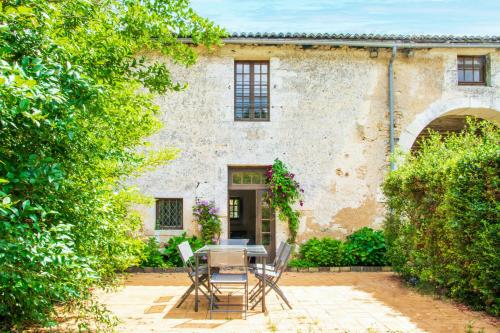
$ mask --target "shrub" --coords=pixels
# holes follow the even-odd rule
[[[343,257],[344,247],[342,241],[329,238],[317,239],[316,237],[308,240],[299,247],[300,258],[304,260],[305,262],[314,264],[312,266],[328,267],[337,266],[341,266],[343,263]]]
[[[196,203],[193,207],[193,213],[197,222],[201,228],[201,238],[205,244],[212,243],[216,243],[220,236],[221,230],[221,220],[217,214],[218,210],[215,206],[215,203],[212,201],[201,201],[197,199]]]
[[[369,227],[364,227],[348,236],[345,245],[345,263],[349,265],[374,266],[381,266],[387,264],[386,257],[386,249],[384,235],[382,231],[375,231]]]
[[[385,229],[389,257],[395,270],[420,285],[433,287],[438,291],[496,315],[500,313],[499,291],[500,251],[500,220],[498,203],[500,158],[498,144],[500,140],[498,128],[486,122],[480,123],[469,121],[467,130],[457,135],[451,135],[445,139],[434,133],[423,143],[419,152],[413,155],[409,155],[397,170],[391,173],[384,183],[384,192],[388,200],[388,205],[393,214],[387,218]]]
[[[150,237],[147,242],[143,250],[141,258],[140,266],[143,267],[171,267],[164,259],[164,257],[160,249],[160,245],[154,237]]]
[[[313,267],[317,267],[317,265],[315,263],[308,261],[304,259],[298,258],[294,258],[290,260],[288,264],[288,267],[304,268]]]
[[[164,254],[169,265],[173,267],[181,267],[184,265],[177,247],[180,244],[185,241],[188,241],[193,251],[195,251],[205,245],[200,239],[195,236],[190,237],[186,237],[186,233],[181,234],[183,235],[170,238],[167,243],[165,247]]]

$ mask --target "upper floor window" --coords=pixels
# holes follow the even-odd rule
[[[269,61],[235,61],[235,120],[242,121],[267,121],[270,119],[269,114]]]
[[[458,85],[486,85],[486,56],[458,56],[457,61]]]
[[[156,199],[156,230],[177,229],[183,229],[183,199]]]

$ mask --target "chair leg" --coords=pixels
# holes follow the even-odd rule
[[[276,282],[270,281],[268,283],[269,288],[266,292],[266,296],[268,294],[271,289],[285,302],[290,309],[293,309],[285,295]],[[259,299],[259,300],[254,306],[259,303],[261,299]]]
[[[248,282],[246,282],[245,287],[245,320],[247,319],[248,303]]]
[[[258,282],[259,289],[258,289],[251,295],[250,300],[252,302],[259,296],[261,295],[262,285],[263,287],[262,277],[259,277],[259,284]],[[272,282],[268,279],[267,282],[268,284]],[[266,292],[266,296],[269,291],[269,288]]]
[[[259,285],[259,281],[256,285],[255,283],[255,286],[251,289],[250,294],[254,294],[253,293],[257,288]]]
[[[204,286],[207,290],[207,292],[210,288],[203,282],[200,282],[200,284]],[[213,288],[220,293],[221,293],[219,289],[214,285],[212,285],[212,289]],[[220,300],[214,292],[214,296],[216,300],[216,301],[220,301]],[[206,295],[208,299],[208,296],[204,293],[202,289],[200,287],[200,291],[205,294],[205,297]]]
[[[194,289],[194,284],[192,284],[181,297],[181,300],[180,303],[175,307],[179,308],[184,302]]]
[[[273,289],[277,294],[277,295],[281,297],[282,299],[287,305],[290,309],[293,309],[285,295],[279,287],[279,286],[276,285],[274,289],[274,287],[272,287]]]

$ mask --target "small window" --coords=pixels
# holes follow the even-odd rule
[[[235,61],[235,96],[235,120],[240,121],[267,121],[270,119],[269,112],[270,105],[269,100],[269,61]]]
[[[156,230],[177,229],[182,229],[183,225],[182,221],[183,209],[183,199],[156,199]]]
[[[240,218],[241,206],[241,198],[237,197],[232,197],[229,202],[230,218],[231,219],[238,219]]]
[[[457,65],[458,85],[486,85],[486,56],[458,56],[457,61]]]
[[[262,172],[246,171],[242,171],[240,172],[233,172],[232,175],[232,184],[237,185],[251,185],[266,184],[266,177],[264,173]]]

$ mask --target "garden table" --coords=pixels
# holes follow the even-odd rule
[[[198,272],[199,266],[199,259],[204,256],[208,255],[209,250],[232,250],[230,249],[239,250],[246,249],[248,257],[255,257],[257,262],[260,258],[261,267],[264,275],[262,289],[261,287],[262,297],[262,312],[266,312],[265,297],[266,282],[265,275],[266,271],[265,267],[268,254],[264,246],[262,245],[206,245],[194,252],[195,262],[195,272]],[[198,274],[195,274],[195,311],[198,311],[199,296],[198,292],[199,288],[199,279]]]

